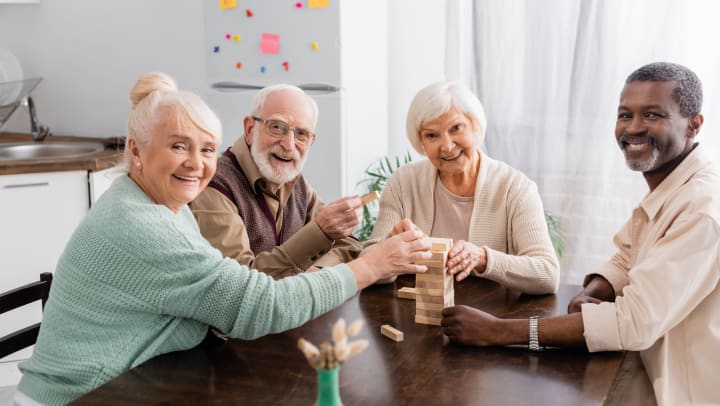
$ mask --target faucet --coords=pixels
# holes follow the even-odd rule
[[[49,128],[46,126],[41,124],[37,118],[36,110],[34,104],[33,100],[31,96],[26,96],[22,101],[22,105],[28,109],[30,117],[31,125],[31,131],[32,139],[39,142],[44,140],[44,139],[49,133]]]

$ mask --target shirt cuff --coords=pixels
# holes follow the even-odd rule
[[[617,351],[623,349],[621,343],[617,323],[616,307],[615,303],[609,302],[603,302],[598,304],[590,303],[586,303],[581,306],[581,312],[584,328],[584,335],[587,347],[590,352],[608,351]]]
[[[619,295],[624,287],[630,282],[626,272],[618,269],[609,262],[606,262],[601,265],[593,272],[585,276],[583,283],[583,287],[586,287],[592,278],[594,276],[598,275],[606,279],[612,287],[616,295]]]
[[[283,248],[292,261],[301,269],[306,269],[331,249],[333,245],[333,241],[328,239],[314,220],[311,220],[282,245]]]

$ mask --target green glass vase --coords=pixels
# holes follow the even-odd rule
[[[340,397],[339,384],[339,371],[340,367],[339,366],[332,369],[323,369],[321,368],[317,369],[318,385],[318,392],[315,406],[342,406],[342,401]]]

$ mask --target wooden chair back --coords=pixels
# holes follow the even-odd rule
[[[48,298],[53,277],[53,273],[41,273],[40,280],[0,294],[0,315],[16,308],[41,300],[43,309]],[[0,338],[0,359],[15,352],[32,345],[36,342],[40,327],[40,322],[4,336]]]

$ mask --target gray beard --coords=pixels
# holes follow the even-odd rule
[[[256,143],[250,144],[250,152],[262,176],[269,181],[278,185],[281,185],[294,179],[299,175],[301,170],[304,165],[305,161],[304,159],[296,161],[296,168],[284,172],[277,170],[270,163],[268,157],[257,150]]]
[[[629,168],[634,171],[647,172],[654,168],[658,160],[659,154],[659,150],[657,147],[653,146],[652,152],[652,156],[648,159],[643,161],[633,161],[626,159],[626,163]]]

